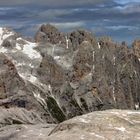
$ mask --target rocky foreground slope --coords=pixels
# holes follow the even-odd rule
[[[138,40],[134,41],[132,48],[128,48],[125,42],[121,44],[115,43],[109,37],[105,37],[97,39],[90,32],[82,30],[77,30],[67,34],[60,32],[54,27],[48,24],[49,25],[42,25],[35,36],[35,42],[20,35],[11,29],[5,28],[0,28],[0,105],[1,109],[15,114],[15,118],[13,121],[13,116],[8,119],[8,123],[0,121],[0,126],[3,127],[10,124],[14,124],[26,122],[32,124],[32,119],[35,124],[39,122],[54,123],[62,122],[76,116],[88,113],[90,112],[111,109],[139,109],[140,97],[140,41]],[[21,122],[17,119],[24,115]]]
[[[33,125],[26,121],[27,122],[21,123],[16,123],[13,125],[8,125],[4,127],[0,128],[0,140],[32,140],[30,139],[37,140],[140,140],[140,112],[136,111],[124,110],[107,110],[105,111],[97,111],[84,115],[72,118],[72,119],[63,122],[57,125],[49,124],[42,124],[41,122]]]

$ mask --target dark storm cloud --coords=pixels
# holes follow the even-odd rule
[[[41,0],[37,2],[36,0],[0,0],[0,26],[10,26],[18,31],[23,33],[27,35],[33,35],[42,23],[51,23],[63,31],[67,31],[72,30],[78,28],[85,28],[94,32],[98,35],[108,35],[112,36],[115,40],[125,40],[130,41],[137,37],[140,37],[140,25],[139,27],[140,19],[139,17],[140,13],[140,2],[137,0],[132,1],[128,0],[123,0],[123,2],[119,0],[70,0],[72,1],[64,0]]]
[[[0,5],[6,6],[10,6],[23,5],[41,5],[45,6],[43,5],[50,7],[58,7],[67,6],[65,7],[69,6],[67,7],[72,6],[87,5],[92,5],[105,3],[110,1],[112,0],[37,0],[39,1],[35,0],[1,0],[0,3]]]

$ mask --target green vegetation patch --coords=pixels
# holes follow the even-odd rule
[[[53,117],[57,119],[58,122],[61,122],[67,119],[66,118],[65,116],[59,107],[57,103],[52,97],[48,97],[47,104],[49,111],[52,115]]]

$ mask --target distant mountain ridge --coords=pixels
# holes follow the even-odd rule
[[[77,30],[70,33],[63,33],[51,25],[47,24],[48,25],[42,25],[35,36],[35,42],[29,41],[10,29],[4,28],[0,28],[0,68],[1,66],[0,75],[0,106],[3,108],[12,108],[14,107],[23,108],[28,111],[33,111],[44,121],[50,123],[57,123],[71,118],[75,116],[85,114],[90,112],[111,109],[139,109],[140,97],[140,41],[138,40],[134,41],[132,48],[128,48],[125,43],[119,44],[114,43],[110,38],[106,37],[98,39],[89,32],[82,30]]]

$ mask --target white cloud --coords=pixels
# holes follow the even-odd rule
[[[124,6],[118,6],[114,8],[117,10],[119,10],[120,13],[128,14],[133,13],[140,13],[140,2],[139,4],[137,3],[138,4],[132,3],[134,4],[130,3],[132,4],[127,4]]]
[[[122,4],[126,4],[131,3],[140,2],[139,0],[115,0],[115,2]]]
[[[140,28],[134,26],[130,26],[124,25],[126,26],[122,25],[118,25],[120,26],[110,26],[106,27],[106,28],[114,30],[120,30],[125,29],[132,30],[136,30]]]
[[[135,4],[133,5],[129,5],[124,8],[123,12],[126,13],[140,13],[140,3],[139,5]]]
[[[52,19],[57,17],[60,16],[66,15],[74,12],[71,8],[70,10],[64,9],[49,9],[45,11],[43,11],[37,14],[41,17],[47,17],[47,19]]]
[[[79,22],[68,22],[56,23],[58,22],[54,23],[55,22],[49,23],[55,26],[60,29],[65,30],[69,30],[77,28],[84,27],[85,26],[85,22],[81,21],[77,21]]]

